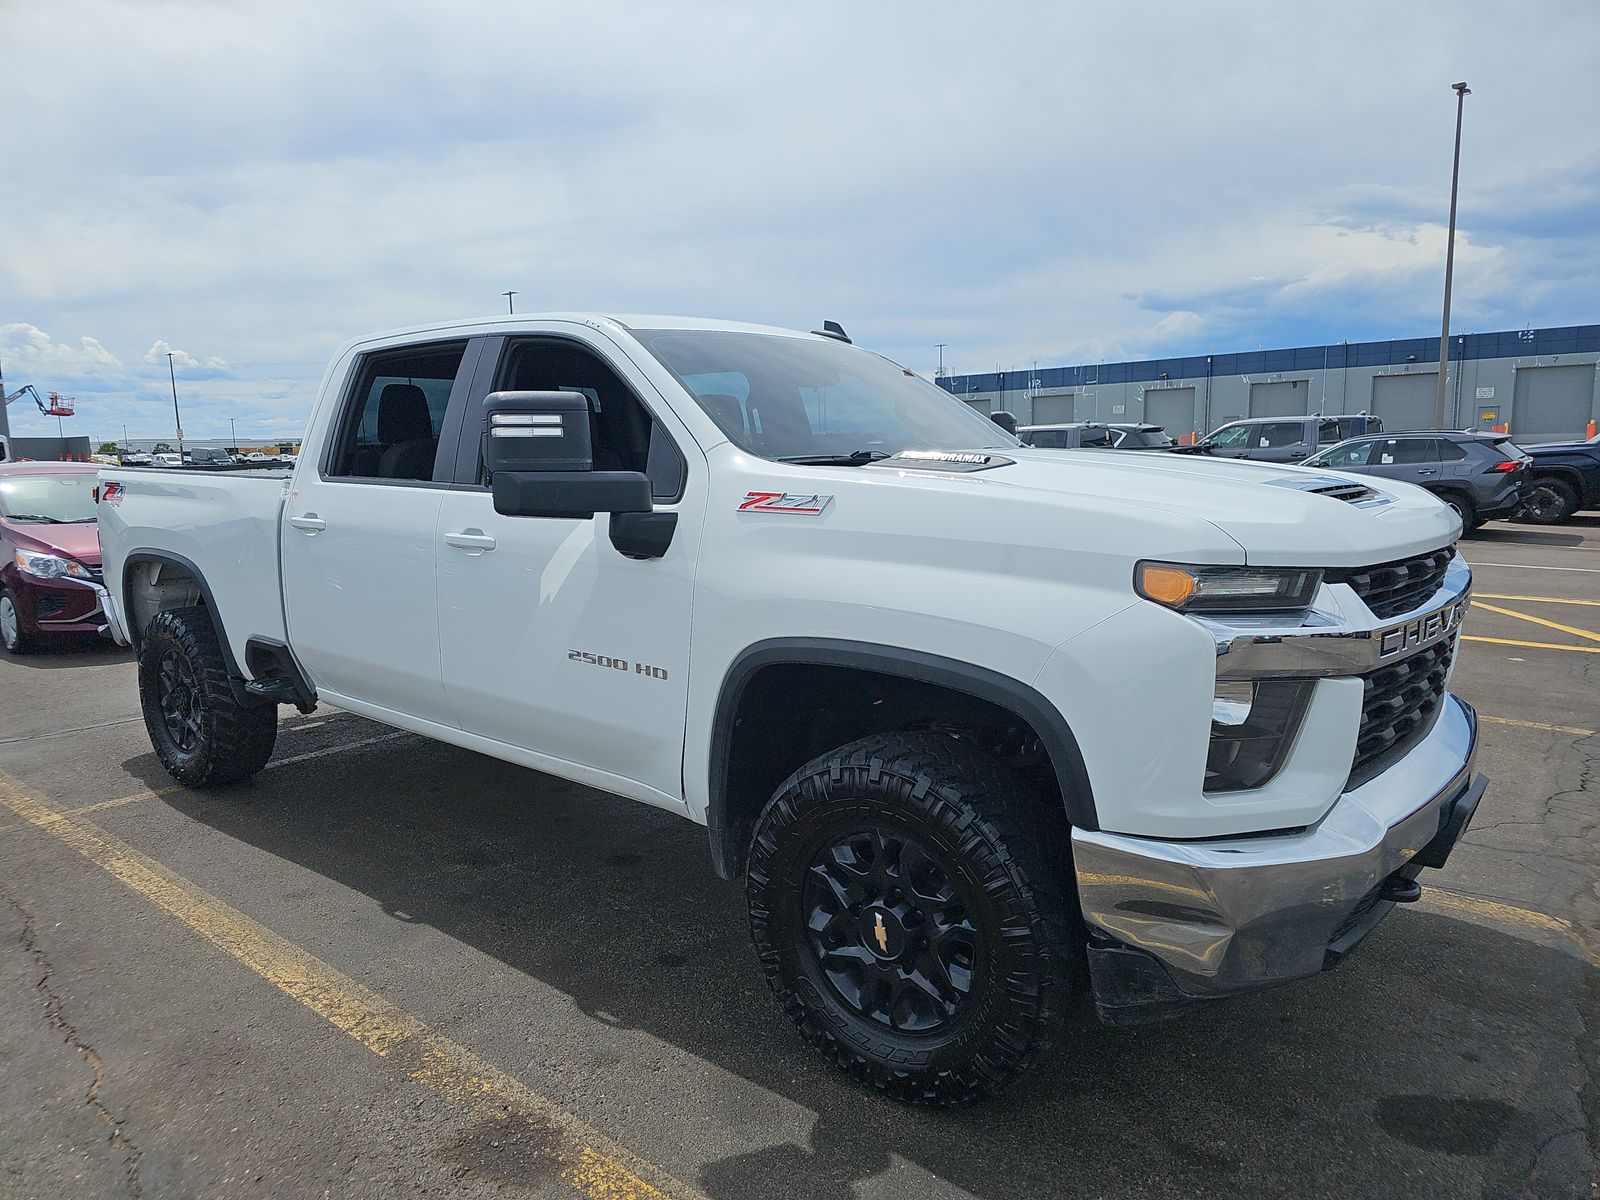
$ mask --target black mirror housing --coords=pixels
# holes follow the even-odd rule
[[[492,392],[483,403],[482,457],[485,468],[496,478],[503,472],[592,472],[593,460],[588,399],[582,393],[565,391]]]
[[[650,480],[641,472],[499,471],[494,474],[492,482],[493,503],[496,513],[508,516],[590,519],[596,512],[619,513],[650,513],[653,508]]]

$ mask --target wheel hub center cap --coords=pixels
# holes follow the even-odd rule
[[[905,926],[894,912],[880,905],[871,905],[863,912],[861,922],[861,941],[879,959],[890,960],[899,958],[908,941]]]

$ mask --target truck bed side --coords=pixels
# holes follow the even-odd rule
[[[236,667],[247,676],[245,645],[251,637],[286,641],[279,568],[279,541],[283,500],[289,476],[288,469],[216,472],[193,469],[117,468],[101,472],[102,497],[98,522],[105,584],[115,605],[111,631],[120,643],[136,643],[145,626],[161,609],[196,603],[206,604]]]

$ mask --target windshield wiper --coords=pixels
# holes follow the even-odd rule
[[[776,461],[805,465],[832,465],[855,466],[864,465],[892,457],[887,453],[876,450],[860,449],[847,454],[781,456]]]
[[[36,514],[15,513],[7,515],[7,519],[13,521],[25,521],[54,524],[65,523],[58,519],[48,516]]]

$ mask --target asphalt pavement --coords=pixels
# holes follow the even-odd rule
[[[0,1197],[517,1196],[781,1198],[1306,1197],[1593,1197],[1596,1169],[1596,756],[1600,750],[1600,518],[1554,530],[1495,523],[1463,543],[1477,582],[1454,686],[1482,715],[1480,766],[1493,782],[1473,829],[1417,905],[1399,909],[1334,973],[1137,1030],[1108,1030],[1083,1016],[1040,1070],[1001,1097],[954,1112],[898,1107],[843,1080],[783,1022],[752,958],[739,888],[710,874],[703,831],[673,816],[339,713],[285,716],[274,763],[249,785],[207,794],[175,788],[149,752],[129,654],[101,647],[0,663]]]

